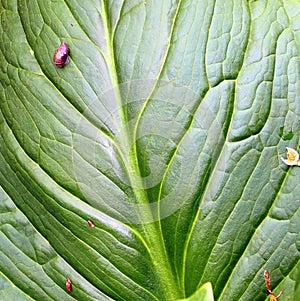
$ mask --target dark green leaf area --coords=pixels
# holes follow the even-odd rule
[[[39,170],[35,179],[28,176],[29,170],[33,163],[21,154],[19,164],[23,164],[22,160],[26,161],[22,174],[12,173],[11,167],[17,169],[18,165],[8,152],[5,159],[10,160],[10,168],[2,164],[2,175],[6,174],[18,189],[13,192],[15,203],[28,217],[31,222],[50,243],[57,253],[61,255],[65,262],[72,266],[76,266],[75,270],[86,279],[95,287],[101,287],[104,292],[117,298],[123,294],[125,286],[129,295],[136,300],[141,295],[150,299],[154,291],[159,295],[159,289],[155,273],[151,272],[149,255],[142,242],[131,230],[124,225],[93,210],[74,197],[58,187],[54,188],[49,177]],[[12,235],[18,243],[24,246],[20,237],[13,233]],[[95,229],[90,228],[87,223],[90,218],[96,225]],[[116,282],[113,290],[110,285],[111,281]],[[8,182],[1,177],[2,183]],[[128,283],[128,279],[132,279],[130,286]],[[63,276],[68,277],[70,272]],[[49,187],[44,186],[47,182]],[[2,141],[2,146],[6,144]],[[50,256],[46,256],[48,261]],[[40,261],[36,258],[32,259]]]
[[[293,136],[294,138],[294,133],[291,131],[287,133],[284,133],[284,127],[280,127],[279,132],[280,138],[281,136],[284,141],[292,140]]]
[[[57,273],[56,277],[52,277],[47,274],[49,264],[57,261],[57,255],[53,248],[38,234],[26,218],[15,206],[9,197],[1,190],[1,197],[0,208],[1,222],[0,226],[1,246],[2,259],[0,264],[0,268],[2,273],[0,282],[2,289],[0,295],[3,300],[9,300],[8,297],[17,300],[29,300],[28,296],[35,296],[40,299],[47,300],[58,300],[62,298],[65,300],[72,300],[68,296],[63,287],[65,279],[64,268],[66,268],[66,264],[62,262],[57,268]],[[55,292],[52,287],[56,287]]]

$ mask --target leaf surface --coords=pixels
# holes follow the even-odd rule
[[[183,1],[177,0],[155,1],[72,1],[13,0],[1,2],[0,55],[0,251],[0,300],[213,300],[261,300],[269,296],[262,276],[265,269],[269,270],[273,293],[283,291],[282,299],[293,300],[299,290],[300,210],[299,168],[285,166],[279,157],[286,157],[285,147],[298,148],[300,127],[299,78],[300,5],[298,1]],[[69,65],[58,69],[53,63],[54,52],[63,40],[70,48]],[[72,282],[72,290],[68,293],[64,284],[68,277]]]

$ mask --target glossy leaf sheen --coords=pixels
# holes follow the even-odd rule
[[[285,166],[279,159],[285,155],[285,147],[298,148],[300,128],[299,76],[300,4],[296,0],[252,1],[237,0],[221,1],[196,0],[192,1],[167,0],[139,1],[79,1],[7,0],[1,2],[0,67],[0,300],[23,300],[194,300],[246,301],[268,299],[263,274],[264,269],[269,270],[274,294],[282,290],[284,300],[293,300],[299,291],[300,225],[300,168]],[[70,48],[69,65],[57,69],[52,60],[55,51],[63,40]],[[72,280],[72,290],[67,292],[65,285],[67,277]],[[89,226],[88,221],[93,221],[94,227]]]
[[[207,283],[203,285],[193,294],[193,295],[185,299],[177,300],[180,301],[200,301],[198,300],[205,301],[214,301],[213,291],[212,288],[211,283]]]

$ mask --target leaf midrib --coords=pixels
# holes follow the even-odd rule
[[[149,206],[143,206],[142,217],[139,212],[136,212],[137,218],[142,227],[142,236],[144,239],[143,243],[145,244],[153,264],[154,269],[162,288],[164,295],[163,300],[174,300],[180,298],[182,294],[179,289],[165,249],[162,233],[158,222],[149,223],[145,223],[145,220],[154,220]],[[113,86],[119,109],[118,111],[122,127],[125,127],[124,133],[124,137],[126,145],[131,145],[129,130],[126,120],[126,113],[123,106],[122,97],[119,88],[119,83],[115,59],[115,55],[113,47],[113,34],[111,38],[110,36],[108,28],[108,17],[104,2],[102,2],[104,28],[109,47],[109,60],[111,68],[108,68],[111,75]],[[136,154],[136,147],[134,153],[133,153],[125,152],[125,158],[127,153],[128,159],[127,173],[135,197],[134,201],[138,204],[148,204],[147,194],[145,190],[138,187],[143,187],[143,183]],[[144,110],[141,110],[141,114],[140,114],[136,124],[138,126],[140,118]],[[133,137],[136,137],[137,126],[136,128]],[[162,298],[161,296],[157,296],[158,298]],[[155,86],[154,86],[152,91],[154,91]],[[146,210],[147,207],[150,210]]]

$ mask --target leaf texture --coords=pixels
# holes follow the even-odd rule
[[[285,166],[280,160],[287,146],[298,149],[300,128],[299,77],[300,4],[296,1],[256,1],[234,0],[226,1],[184,0],[148,1],[72,1],[13,0],[1,2],[0,53],[0,292],[0,300],[204,300],[234,301],[261,300],[269,298],[263,276],[264,269],[269,270],[273,292],[283,291],[282,299],[293,300],[299,290],[300,226],[300,168]],[[63,40],[70,48],[69,65],[58,69],[53,62],[54,52]],[[67,277],[72,280],[72,289],[69,293],[65,286]]]

